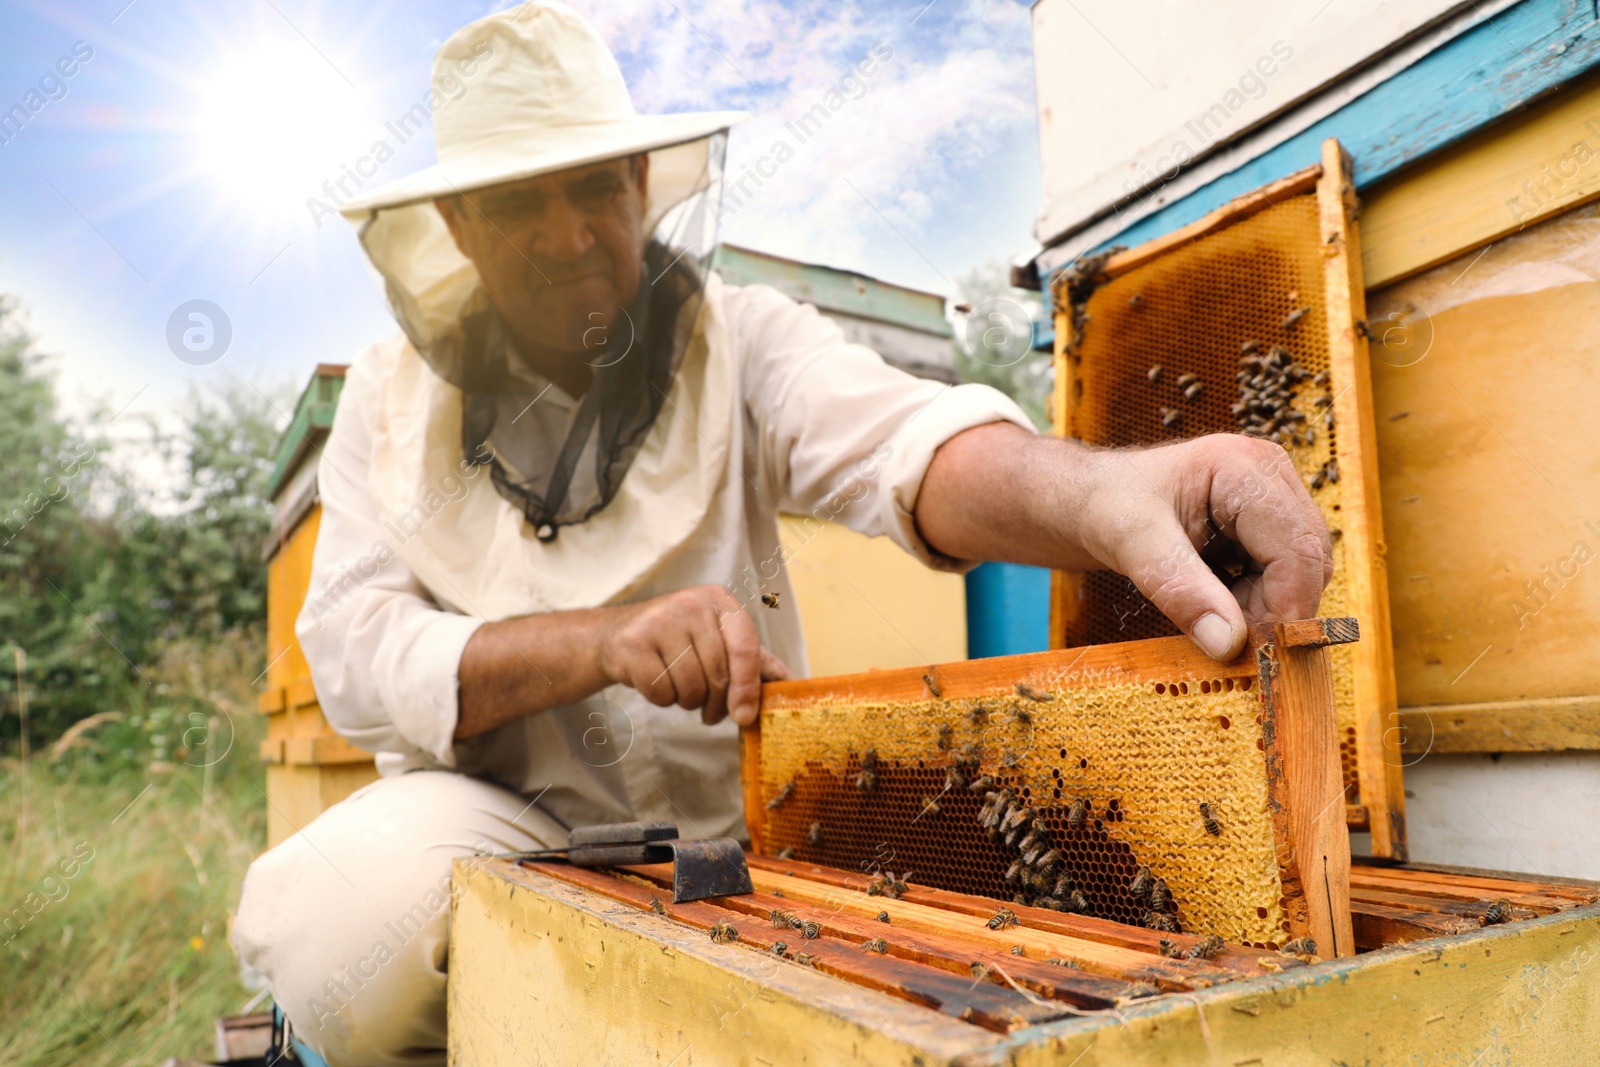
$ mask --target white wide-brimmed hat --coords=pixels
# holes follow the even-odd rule
[[[700,139],[744,120],[749,115],[738,111],[644,115],[636,113],[620,69],[606,44],[586,21],[565,6],[533,0],[472,23],[451,36],[438,51],[433,67],[434,132],[438,163],[342,204],[341,212],[352,219],[367,213]]]

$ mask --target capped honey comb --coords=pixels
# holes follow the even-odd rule
[[[1248,432],[1281,442],[1333,535],[1334,571],[1319,608],[1323,614],[1356,616],[1370,641],[1331,650],[1342,779],[1352,828],[1373,830],[1373,854],[1404,859],[1403,806],[1386,587],[1378,559],[1379,520],[1372,420],[1353,210],[1342,153],[1332,141],[1322,164],[1239,200],[1193,226],[1130,251],[1101,255],[1058,275],[1054,290],[1059,336],[1055,412],[1058,433],[1100,446],[1144,446],[1215,433]],[[1105,571],[1056,576],[1052,643],[1069,647],[1171,635],[1180,632],[1123,576]]]
[[[1316,620],[1253,630],[1249,649],[1233,664],[1216,665],[1181,637],[766,685],[758,724],[745,732],[742,764],[747,820],[756,852],[905,879],[939,888],[1272,948],[1302,936],[1320,937],[1329,954],[1349,952],[1348,837],[1344,827],[1326,646],[1353,639],[1350,620]],[[999,804],[1016,814],[991,833],[982,819]],[[1206,803],[1217,832],[1213,834],[1199,805]]]

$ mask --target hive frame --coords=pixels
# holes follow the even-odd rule
[[[1333,401],[1335,452],[1342,478],[1339,493],[1346,602],[1337,608],[1358,618],[1366,638],[1352,649],[1350,716],[1356,793],[1345,810],[1350,829],[1370,831],[1372,856],[1404,861],[1407,857],[1399,718],[1395,686],[1373,410],[1356,204],[1348,157],[1336,139],[1322,145],[1322,161],[1239,198],[1190,225],[1107,259],[1103,273],[1113,280],[1296,197],[1316,196],[1318,232],[1304,237],[1317,240],[1323,269],[1321,305]],[[1066,301],[1057,293],[1056,370],[1052,403],[1054,431],[1059,437],[1096,437],[1076,402],[1083,395],[1078,350],[1084,337],[1074,333]],[[1055,571],[1052,581],[1050,632],[1052,647],[1067,647],[1069,633],[1091,591],[1089,575]]]
[[[1260,766],[1266,780],[1276,865],[1287,938],[1314,937],[1323,956],[1353,953],[1349,901],[1349,841],[1344,819],[1327,646],[1355,640],[1356,626],[1351,619],[1326,619],[1253,627],[1245,653],[1230,664],[1215,664],[1183,636],[851,675],[764,684],[761,715],[741,736],[741,774],[747,824],[754,853],[778,854],[780,844],[769,831],[767,806],[781,787],[763,780],[762,724],[774,735],[774,716],[820,713],[823,709],[927,701],[931,678],[945,701],[1015,697],[1018,682],[1050,695],[1160,685],[1210,687],[1224,680],[1229,691],[1254,689],[1262,727]],[[881,742],[886,728],[862,714],[860,736],[850,742],[861,749]],[[1147,713],[1159,716],[1167,705],[1152,694]],[[871,870],[875,857],[862,856],[856,865]],[[916,855],[897,856],[907,866],[916,865]]]

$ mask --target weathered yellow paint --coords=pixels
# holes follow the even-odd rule
[[[961,660],[966,658],[965,585],[960,575],[928,569],[885,537],[869,538],[836,523],[785,515],[781,524],[782,543],[788,556],[787,567],[805,634],[811,674],[820,676]]]
[[[959,1064],[963,1067],[1161,1067],[1346,1064],[1445,1067],[1552,1067],[1593,1063],[1593,1036],[1600,1032],[1600,905],[1201,990],[1158,997],[1116,1012],[1093,1013],[1024,1030],[1003,1037],[738,945],[715,945],[700,932],[498,860],[457,863],[449,979],[450,1061],[453,1067],[524,1067],[528,1064]]]
[[[713,944],[704,933],[507,863],[463,860],[455,864],[448,992],[449,1062],[453,1067],[607,1064],[740,1065],[954,1064],[958,1057],[993,1045],[996,1034],[743,946]]]
[[[1591,79],[1555,97],[1380,185],[1364,199],[1361,227],[1365,284],[1375,289],[1424,270],[1600,195],[1600,81]]]

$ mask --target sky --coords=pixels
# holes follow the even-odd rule
[[[0,129],[0,290],[20,302],[26,326],[53,360],[63,402],[74,413],[104,407],[171,419],[194,387],[231,379],[298,387],[318,362],[343,363],[396,329],[347,223],[312,208],[323,187],[382,138],[395,152],[368,183],[369,188],[434,162],[431,129],[400,142],[385,126],[424,98],[434,51],[454,30],[507,4],[458,0],[386,0],[333,4],[317,0],[0,0],[0,112],[26,117]],[[876,47],[891,53],[862,87],[846,80],[848,103],[723,224],[723,240],[953,295],[960,277],[979,264],[1033,251],[1029,228],[1042,198],[1028,8],[1015,0],[800,4],[753,0],[648,0],[602,3],[573,2],[615,50],[639,111],[740,110],[753,114],[729,140],[729,174],[757,160]]]

